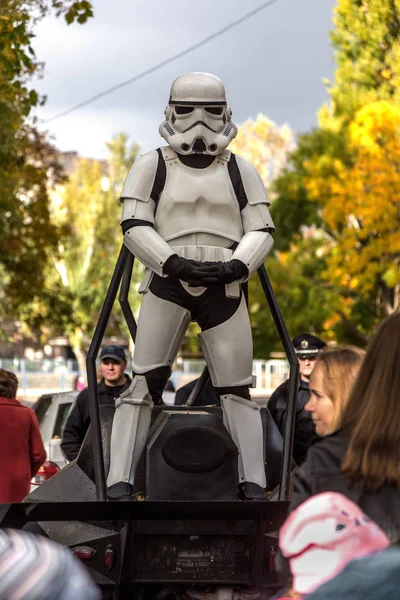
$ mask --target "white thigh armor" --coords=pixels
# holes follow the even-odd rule
[[[182,339],[191,319],[190,311],[178,305],[155,296],[151,291],[147,291],[143,296],[139,314],[132,366],[133,372],[141,374],[153,369],[165,366],[171,366],[179,349]]]
[[[210,373],[211,381],[215,387],[226,387],[252,385],[252,366],[253,354],[251,328],[244,296],[243,294],[239,307],[230,319],[215,327],[205,330],[198,336]]]

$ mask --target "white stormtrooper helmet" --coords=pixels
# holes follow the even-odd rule
[[[173,82],[171,89],[169,103],[165,111],[166,118],[159,128],[159,133],[177,153],[187,155],[195,153],[213,155],[217,155],[229,145],[230,141],[237,135],[237,128],[231,121],[231,110],[227,107],[225,89],[221,80],[212,74],[197,72],[182,75]]]

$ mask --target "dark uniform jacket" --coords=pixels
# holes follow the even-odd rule
[[[298,466],[302,464],[306,457],[308,449],[319,437],[315,432],[315,427],[310,414],[304,408],[310,397],[309,384],[301,379],[299,386],[296,399],[296,407],[295,428],[293,452],[293,458]],[[288,379],[276,389],[271,396],[268,403],[268,408],[282,436],[284,438],[286,422],[286,413],[288,397]]]
[[[309,449],[305,463],[295,472],[292,497],[290,507],[290,512],[311,496],[328,491],[333,491],[343,494],[354,502],[373,520],[379,525],[392,541],[397,541],[400,537],[400,492],[390,483],[386,482],[377,490],[373,492],[365,492],[358,486],[353,486],[345,480],[340,471],[341,467],[348,445],[349,437],[343,431],[339,431],[318,441]]]
[[[61,448],[64,455],[70,461],[76,459],[90,424],[89,405],[88,389],[86,387],[77,397],[68,416],[62,435]],[[99,405],[114,405],[116,398],[129,387],[131,380],[126,374],[127,381],[124,385],[112,387],[106,385],[102,379],[98,386],[99,394]]]

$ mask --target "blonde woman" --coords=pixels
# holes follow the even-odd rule
[[[363,363],[341,416],[333,427],[339,429],[326,436],[311,448],[304,464],[295,475],[291,511],[309,497],[325,491],[340,492],[358,504],[365,513],[379,525],[392,541],[399,540],[400,533],[400,313],[395,313],[383,322],[371,340]],[[335,389],[343,385],[342,378],[331,381],[328,374],[324,372],[325,379],[313,383],[314,391],[319,391],[317,384],[321,383],[324,395],[329,396],[328,386],[332,383]],[[313,417],[328,432],[333,422],[322,409],[318,409]]]
[[[324,350],[319,356],[310,377],[310,387],[311,397],[304,409],[310,413],[318,436],[325,436],[337,430],[346,404],[365,355],[365,351],[355,347],[345,346]]]

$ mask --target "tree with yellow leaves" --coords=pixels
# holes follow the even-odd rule
[[[249,120],[239,126],[239,130],[237,136],[229,146],[230,150],[246,159],[254,165],[258,171],[268,192],[271,188],[271,184],[279,175],[286,164],[289,156],[295,147],[295,141],[293,132],[288,125],[279,126],[262,114],[259,114],[255,121]]]
[[[349,150],[354,161],[349,165],[338,161],[335,166],[335,172],[327,179],[321,171],[317,162],[310,166],[309,179],[305,182],[310,198],[320,201],[321,197],[325,198],[322,214],[322,219],[332,239],[326,243],[330,246],[325,278],[340,291],[342,297],[348,300],[344,313],[349,318],[353,318],[352,308],[358,297],[370,298],[377,316],[385,316],[400,309],[400,107],[387,101],[379,101],[367,105],[358,111],[349,126]]]
[[[297,254],[299,248],[314,244],[315,264],[313,269],[308,268],[304,283],[305,287],[327,293],[331,313],[322,326],[328,336],[334,334],[337,341],[364,345],[381,319],[391,312],[399,310],[399,231],[400,227],[399,200],[400,148],[399,144],[400,68],[400,0],[337,0],[334,15],[335,28],[331,33],[337,67],[333,84],[328,83],[330,102],[318,112],[319,127],[299,137],[296,151],[291,155],[288,166],[275,183],[276,198],[272,214],[277,227],[275,249],[289,253],[289,260]],[[290,311],[285,315],[290,331],[293,319]],[[315,327],[321,327],[320,314],[315,312]]]
[[[338,0],[333,20],[336,27],[331,33],[331,39],[336,52],[335,57],[337,65],[334,85],[328,90],[333,104],[334,115],[346,119],[351,118],[359,108],[374,101],[384,99],[399,100],[400,66],[400,0]]]

